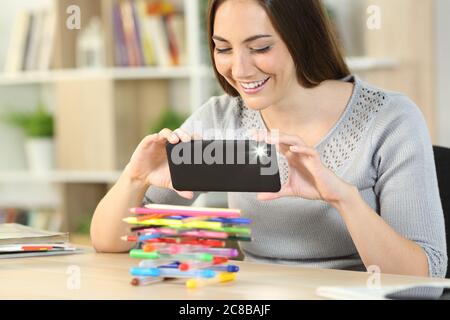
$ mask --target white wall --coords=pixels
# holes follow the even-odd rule
[[[436,38],[437,53],[436,62],[436,68],[437,86],[436,90],[437,96],[437,105],[438,111],[437,115],[438,131],[438,143],[443,146],[450,147],[450,21],[449,17],[450,11],[450,0],[437,0],[436,13],[436,27],[437,31]]]
[[[343,43],[345,50],[345,54],[350,56],[363,55],[364,53],[364,32],[366,17],[366,2],[361,0],[324,0],[324,3],[335,11],[336,17],[336,22],[341,33],[339,35]]]

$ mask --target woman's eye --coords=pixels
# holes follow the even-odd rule
[[[267,47],[256,49],[251,49],[252,52],[260,53],[264,53],[270,50],[271,48],[271,46],[267,46]]]
[[[222,49],[216,48],[217,53],[226,53],[230,51],[232,50],[229,48]]]

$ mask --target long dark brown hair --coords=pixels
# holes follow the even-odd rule
[[[297,78],[300,85],[307,88],[315,87],[325,80],[337,80],[349,75],[350,73],[337,42],[332,26],[321,0],[255,0],[264,8],[272,24],[285,43],[295,63]],[[232,96],[238,96],[239,94],[218,71],[215,65],[214,55],[215,45],[213,39],[215,18],[218,7],[227,0],[209,0],[207,15],[207,30],[210,54],[217,79],[225,92]]]

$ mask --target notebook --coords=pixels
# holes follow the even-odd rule
[[[69,244],[69,234],[61,232],[54,232],[36,229],[31,227],[13,223],[0,224],[0,258],[12,258],[36,256],[70,254],[83,252],[81,250],[76,248]]]
[[[408,289],[417,289],[417,293],[419,293],[423,296],[428,293],[430,299],[436,292],[426,292],[430,290],[420,290],[420,288],[434,288],[442,290],[446,287],[450,288],[450,282],[441,282],[431,281],[429,282],[419,283],[412,285],[406,285],[384,286],[378,288],[360,287],[351,286],[347,287],[341,286],[342,287],[332,286],[321,286],[316,289],[316,293],[318,296],[330,299],[343,300],[387,300],[392,293]],[[443,294],[440,290],[438,295]]]

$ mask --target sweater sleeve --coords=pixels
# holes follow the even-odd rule
[[[372,144],[375,152],[373,159],[377,174],[374,190],[379,200],[379,213],[386,222],[401,235],[421,246],[427,255],[430,277],[444,277],[447,269],[447,257],[444,220],[437,180],[432,144],[424,118],[420,110],[411,100],[401,95],[394,95],[391,100],[377,118],[372,138]]]

